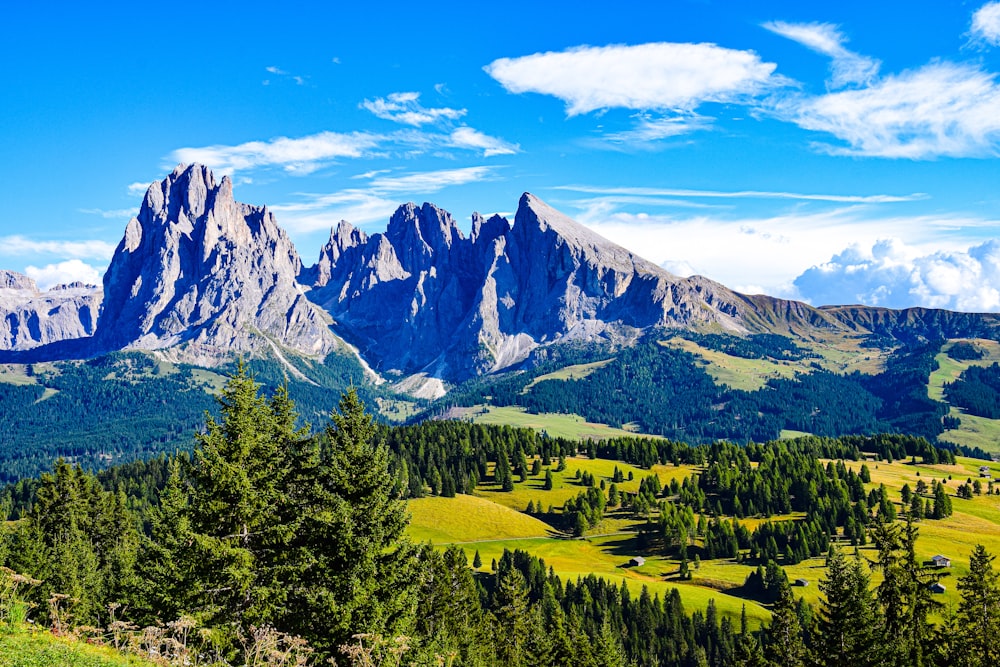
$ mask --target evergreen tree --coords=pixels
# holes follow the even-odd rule
[[[777,599],[772,610],[772,619],[767,631],[767,648],[766,653],[770,659],[770,663],[776,667],[802,667],[805,663],[807,653],[802,636],[802,630],[797,612],[795,601],[790,588],[787,583],[783,583],[779,589]]]
[[[849,563],[840,550],[834,550],[828,561],[827,572],[819,587],[824,596],[821,600],[816,642],[818,656],[822,665],[829,667],[861,667],[870,664],[873,625],[875,617],[869,585],[869,576],[860,560],[854,559]]]
[[[970,558],[969,573],[958,580],[957,587],[962,596],[956,615],[957,621],[954,635],[958,660],[954,663],[966,667],[983,667],[1000,663],[1000,586],[997,573],[993,567],[994,557],[981,545],[977,545]]]

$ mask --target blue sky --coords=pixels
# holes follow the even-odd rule
[[[522,192],[529,191],[605,236],[680,275],[699,273],[735,288],[810,301],[1000,311],[1000,2],[719,2],[689,1],[603,3],[368,3],[205,3],[195,8],[167,3],[132,3],[98,9],[67,3],[6,8],[0,54],[5,79],[0,104],[1,267],[29,273],[45,286],[72,279],[98,280],[147,186],[181,162],[199,161],[233,177],[237,200],[271,206],[307,264],[313,263],[332,226],[343,217],[370,232],[380,231],[398,203],[430,201],[448,209],[465,229],[472,211],[512,213]]]

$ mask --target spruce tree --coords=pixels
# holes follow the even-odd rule
[[[958,580],[957,587],[962,596],[956,615],[955,646],[958,659],[956,664],[966,667],[983,667],[1000,663],[1000,586],[997,573],[993,567],[994,557],[981,545],[977,545],[970,558],[969,573]]]
[[[861,667],[870,663],[872,635],[872,627],[875,617],[869,585],[869,575],[859,559],[848,562],[840,550],[834,550],[828,561],[827,572],[819,587],[824,596],[820,603],[820,611],[817,627],[817,654],[823,666],[830,667]]]
[[[788,584],[783,582],[779,589],[777,599],[772,610],[772,619],[767,631],[767,653],[771,664],[777,667],[802,667],[805,663],[807,653],[802,636],[802,630],[799,619],[794,598]]]

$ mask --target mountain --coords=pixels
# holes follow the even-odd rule
[[[224,177],[219,183],[204,165],[179,166],[166,179],[149,187],[138,215],[129,222],[104,278],[104,298],[93,339],[95,352],[126,349],[161,350],[170,358],[210,365],[238,354],[287,350],[322,357],[339,346],[328,316],[308,301],[296,278],[302,265],[294,246],[268,209],[234,202],[231,179]]]
[[[237,355],[322,358],[334,351],[353,354],[344,341],[356,347],[360,358],[413,393],[429,397],[443,394],[448,384],[518,366],[540,347],[566,342],[599,343],[626,347],[651,328],[746,334],[774,333],[801,339],[846,336],[873,336],[892,341],[964,337],[997,338],[1000,316],[924,309],[894,310],[856,306],[815,307],[762,295],[744,295],[703,277],[680,278],[600,236],[525,192],[513,218],[473,216],[470,236],[465,236],[449,213],[429,203],[400,205],[383,232],[368,234],[343,221],[334,228],[315,265],[305,268],[290,240],[269,209],[235,202],[229,177],[217,181],[208,167],[182,164],[163,180],[149,187],[138,215],[129,222],[103,280],[103,290],[74,286],[41,294],[27,277],[0,273],[0,308],[4,309],[2,349],[29,352],[27,356],[0,356],[0,361],[77,358],[121,350],[154,350],[165,359],[214,366]]]
[[[0,270],[0,350],[24,351],[60,341],[85,338],[93,335],[103,292],[96,286],[74,283],[58,286],[44,292],[39,290],[34,280],[16,272]]]

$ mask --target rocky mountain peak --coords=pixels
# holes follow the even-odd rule
[[[0,270],[0,289],[8,289],[37,291],[37,283],[31,278],[23,274],[17,272],[6,270]]]
[[[207,166],[179,165],[166,179],[149,187],[138,215],[128,225],[104,278],[105,297],[94,338],[99,349],[162,349],[184,344],[172,352],[177,357],[209,364],[236,353],[248,353],[266,346],[280,345],[308,354],[325,354],[337,344],[323,313],[309,303],[296,280],[302,264],[290,240],[267,209],[239,203],[233,199],[231,179],[224,177],[218,183]]]

